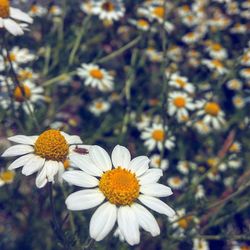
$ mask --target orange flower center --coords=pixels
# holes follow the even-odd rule
[[[9,0],[0,0],[0,18],[8,18],[10,14],[10,9]]]
[[[15,173],[12,171],[6,170],[8,171],[5,171],[1,173],[0,174],[0,179],[6,183],[11,183],[13,181]]]
[[[165,14],[164,7],[160,6],[156,7],[153,9],[153,14],[158,17],[162,19],[163,19]]]
[[[24,85],[23,84],[22,89],[20,87],[16,87],[14,91],[14,99],[18,102],[22,102],[26,100],[24,99],[29,99],[31,96],[31,92],[30,88],[26,85]]]
[[[220,44],[216,43],[211,46],[212,50],[216,51],[220,51],[222,48]]]
[[[38,138],[35,143],[35,154],[36,154],[47,160],[59,161],[60,162],[65,163],[69,151],[69,147],[63,135],[58,130],[50,129],[51,130],[47,130],[41,134]]]
[[[205,112],[210,115],[215,116],[217,116],[220,111],[220,107],[217,103],[213,102],[210,102],[206,104],[205,107]]]
[[[137,22],[138,26],[140,26],[146,28],[150,25],[149,24],[146,20],[142,19],[139,19]]]
[[[114,10],[115,8],[114,4],[108,1],[102,4],[102,9],[108,12],[110,12]]]
[[[181,179],[178,177],[173,177],[172,180],[175,185],[180,185],[181,183]]]
[[[182,88],[184,88],[186,86],[186,82],[179,78],[174,81]]]
[[[184,218],[183,218],[178,221],[178,224],[181,228],[186,229],[187,229],[189,225],[193,218],[192,216],[188,216]]]
[[[221,61],[220,60],[216,60],[216,59],[212,61],[212,65],[213,64],[215,68],[223,68],[223,65]]]
[[[102,80],[103,78],[103,74],[101,70],[97,69],[93,69],[90,71],[90,75],[94,78],[99,79],[97,80]]]
[[[186,106],[186,101],[184,97],[179,96],[179,97],[174,98],[173,100],[173,104],[178,108],[182,108]]]
[[[33,75],[32,72],[31,72],[27,70],[20,70],[18,76],[21,81],[23,80],[30,79],[34,76]]]
[[[96,102],[95,105],[96,109],[102,109],[103,107],[103,103],[101,102]]]
[[[163,141],[164,139],[164,135],[165,135],[164,131],[160,129],[157,129],[153,131],[152,134],[152,138],[157,141]]]
[[[99,184],[99,188],[103,193],[108,200],[113,204],[118,205],[124,205],[122,206],[130,205],[138,198],[139,194],[139,190],[140,186],[135,174],[133,174],[129,171],[120,167],[118,167],[118,168],[110,170],[104,173],[101,178]]]

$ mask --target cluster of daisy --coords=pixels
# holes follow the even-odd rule
[[[198,215],[202,207],[216,198],[222,199],[239,186],[238,177],[247,170],[248,157],[244,152],[249,149],[247,139],[249,132],[250,44],[248,40],[250,12],[249,0],[199,0],[189,1],[147,0],[137,2],[116,0],[94,0],[78,1],[71,5],[52,1],[48,4],[37,1],[19,0],[14,1],[27,8],[27,14],[12,6],[8,0],[0,0],[0,32],[5,42],[0,54],[0,117],[7,131],[2,133],[7,137],[23,127],[31,134],[32,128],[31,116],[38,117],[40,128],[50,128],[39,135],[33,136],[18,135],[9,137],[9,140],[19,144],[10,147],[3,153],[3,157],[18,157],[7,169],[0,170],[0,186],[14,182],[15,169],[22,167],[22,174],[28,176],[36,173],[35,183],[38,188],[57,182],[64,186],[64,181],[83,189],[69,195],[65,202],[69,210],[85,210],[97,207],[90,220],[89,235],[97,241],[104,239],[111,231],[122,240],[134,246],[140,242],[140,227],[155,237],[164,229],[163,223],[158,223],[148,208],[169,217],[170,231],[178,240],[191,236],[193,250],[209,249],[209,242],[198,235],[204,223]],[[126,141],[129,149],[119,145],[115,146],[110,156],[101,146],[84,144],[79,136],[72,136],[61,131],[87,136],[86,142],[108,145]],[[173,189],[177,202],[177,213],[158,198],[170,196]],[[14,36],[23,35],[35,18],[35,24],[26,40],[11,40],[8,32]],[[227,247],[234,249],[248,249],[248,245],[241,241],[228,243]],[[146,152],[148,156],[139,156],[132,159],[130,152]],[[231,131],[237,131],[229,146],[226,137]],[[39,51],[29,48],[34,40]],[[166,186],[158,183],[161,176]],[[7,47],[18,42],[20,46]],[[221,156],[221,149],[225,155]]]
[[[89,233],[92,238],[99,241],[105,238],[115,225],[117,225],[116,232],[131,245],[139,244],[140,240],[139,227],[147,231],[153,236],[159,235],[160,231],[159,225],[154,217],[144,206],[170,217],[174,217],[175,211],[158,198],[172,195],[172,190],[168,187],[157,182],[163,174],[161,169],[149,168],[149,159],[145,156],[141,156],[131,159],[131,155],[127,148],[117,145],[113,150],[111,156],[101,147],[96,145],[91,146],[82,144],[82,141],[79,136],[72,136],[58,130],[50,129],[37,136],[16,135],[7,139],[18,144],[10,147],[1,156],[6,157],[20,156],[15,161],[10,164],[7,171],[0,174],[1,185],[12,181],[13,177],[12,170],[22,167],[22,174],[28,176],[37,172],[36,181],[36,185],[39,189],[43,187],[49,182],[62,181],[62,179],[73,185],[83,188],[84,189],[70,194],[65,201],[68,209],[75,211],[89,209],[98,206],[90,221]],[[73,170],[66,171],[71,165]]]

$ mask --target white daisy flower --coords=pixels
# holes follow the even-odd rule
[[[164,171],[169,167],[169,163],[167,159],[161,159],[161,156],[159,154],[155,154],[151,156],[150,159],[150,165],[155,168],[159,168],[163,170]]]
[[[221,60],[227,58],[228,54],[225,48],[223,48],[221,44],[217,43],[213,43],[209,44],[209,45],[207,49],[209,53],[210,57],[212,57],[212,58]]]
[[[0,29],[3,28],[5,29],[13,35],[15,36],[19,35],[23,35],[26,27],[25,23],[32,24],[33,20],[30,16],[20,10],[16,8],[10,7],[10,5],[9,0],[1,0],[0,3]]]
[[[89,108],[90,112],[91,112],[95,115],[98,116],[107,111],[110,109],[110,103],[106,101],[102,100],[104,99],[99,99],[94,101],[93,101]]]
[[[153,215],[143,206],[138,203],[138,200],[144,205],[155,211],[170,217],[176,214],[173,209],[156,197],[165,197],[171,195],[172,191],[169,187],[156,183],[162,175],[162,170],[158,169],[149,169],[149,159],[145,156],[140,156],[131,160],[131,155],[127,148],[117,145],[113,150],[111,158],[105,150],[98,146],[91,146],[89,150],[89,155],[78,157],[70,157],[71,161],[82,170],[67,171],[63,175],[63,179],[70,183],[80,187],[88,188],[69,195],[65,202],[69,210],[83,210],[99,206],[91,218],[89,229],[90,237],[98,241],[104,239],[113,228],[117,221],[119,233],[131,246],[140,243],[140,236],[139,229],[140,227],[149,232],[152,236],[156,236],[160,234],[160,229]]]
[[[79,76],[85,80],[84,84],[87,86],[90,86],[94,88],[97,88],[102,91],[109,91],[113,89],[113,76],[110,75],[106,70],[102,69],[100,69],[98,65],[90,64],[82,64],[80,68],[77,69],[77,72]]]
[[[35,105],[40,101],[46,101],[46,96],[43,95],[44,90],[41,86],[37,86],[33,83],[29,81],[26,81],[22,86],[22,90],[19,86],[15,87],[12,81],[12,83],[13,91],[11,100],[7,94],[4,99],[3,97],[2,99],[1,97],[0,102],[3,107],[7,109],[8,108],[13,104],[16,109],[17,109],[21,106],[27,114],[31,114],[27,105],[28,104],[31,110],[34,111],[34,105]]]
[[[248,79],[250,79],[250,68],[245,68],[240,70],[240,74],[243,78]]]
[[[226,84],[229,89],[234,90],[241,90],[243,85],[243,83],[238,79],[231,79],[233,80],[229,80]]]
[[[177,165],[177,169],[183,174],[187,175],[191,170],[195,170],[197,167],[197,165],[195,163],[187,161],[179,161]]]
[[[187,91],[189,93],[193,93],[194,91],[194,85],[191,83],[189,83],[187,78],[179,75],[180,74],[175,73],[173,74],[172,74],[170,78],[169,85],[175,87],[175,88]]]
[[[205,65],[211,70],[213,70],[219,73],[220,74],[224,74],[228,72],[228,70],[220,60],[216,59],[211,60],[207,59],[203,59],[202,62]]]
[[[169,94],[169,98],[168,103],[169,101],[168,112],[170,116],[173,116],[175,114],[176,114],[178,121],[181,122],[187,121],[189,117],[189,115],[188,111],[193,110],[194,110],[195,106],[192,102],[192,99],[186,93],[180,92],[174,92]]]
[[[32,3],[31,9],[30,7],[29,14],[33,17],[40,17],[44,16],[47,12],[47,9],[41,5],[34,3],[33,5]]]
[[[210,249],[209,246],[208,242],[206,240],[202,239],[193,239],[193,250],[208,250]]]
[[[118,0],[100,0],[102,1],[93,2],[92,10],[93,14],[94,14],[98,15],[101,20],[113,21],[114,20],[116,21],[120,19],[124,16],[125,10],[124,6],[122,2]]]
[[[168,184],[171,188],[179,190],[180,189],[184,186],[185,182],[185,181],[178,176],[176,176],[168,178],[167,182]]]
[[[14,171],[6,170],[5,171],[1,171],[0,174],[0,187],[6,185],[4,184],[9,184],[13,182],[15,176],[15,172]]]
[[[36,172],[38,172],[36,179],[36,185],[39,189],[45,186],[47,182],[53,182],[56,175],[60,176],[68,166],[68,158],[72,156],[77,157],[81,156],[77,151],[77,147],[83,147],[75,145],[82,144],[82,140],[77,136],[71,136],[63,132],[56,130],[51,129],[47,130],[38,136],[31,136],[19,135],[13,136],[7,139],[20,144],[12,146],[5,151],[2,155],[2,157],[8,157],[19,156],[8,168],[10,171],[23,166],[22,170],[22,174],[28,176]]]
[[[214,102],[200,102],[204,104],[202,104],[202,110],[198,111],[197,114],[198,116],[202,116],[203,117],[202,120],[205,124],[217,130],[221,129],[223,125],[225,125],[226,122],[224,116],[225,118],[225,115],[218,103]]]
[[[152,127],[148,127],[144,129],[141,135],[141,139],[145,140],[144,145],[149,149],[147,150],[151,151],[156,148],[161,151],[163,148],[163,143],[165,135],[165,133],[167,134],[167,138],[165,138],[165,143],[164,147],[170,150],[174,147],[175,143],[174,145],[175,138],[168,129],[167,127],[163,128],[162,124],[153,123]]]

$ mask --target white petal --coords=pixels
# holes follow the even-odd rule
[[[131,156],[129,150],[125,147],[118,145],[113,149],[112,154],[112,156],[111,156],[114,167],[119,167],[125,168],[127,169],[131,160]]]
[[[147,195],[152,196],[159,197],[163,197],[172,195],[173,193],[171,189],[171,188],[161,184],[157,183],[153,183],[149,184],[143,185],[140,187],[140,192]]]
[[[81,187],[88,187],[88,188],[92,187],[96,187],[99,183],[98,179],[79,170],[72,170],[74,171],[70,171],[64,172],[63,176],[62,176],[64,180],[71,184]]]
[[[151,209],[159,213],[166,215],[170,217],[173,217],[175,215],[175,211],[162,201],[157,198],[149,196],[144,195],[140,195],[138,198],[142,203]]]
[[[73,193],[68,196],[65,202],[69,210],[83,210],[91,208],[96,206],[103,202],[103,201],[105,198],[105,197],[99,189],[86,189],[88,190],[84,190],[78,191]]]
[[[60,132],[65,138],[65,139],[69,145],[74,144],[81,144],[83,143],[79,136],[74,135],[72,136],[67,134],[67,133],[60,131]]]
[[[120,231],[121,229],[122,234],[127,242],[131,245],[139,244],[140,240],[139,225],[134,212],[129,206],[121,206],[118,210],[118,224]]]
[[[36,186],[39,188],[41,188],[45,186],[47,182],[47,170],[45,166],[38,172],[36,179]]]
[[[116,221],[117,217],[117,210],[116,206],[108,202],[106,202],[97,209],[93,215],[91,219],[89,228],[90,236],[97,241],[103,240],[112,229]]]
[[[23,175],[28,176],[36,172],[41,168],[43,167],[45,160],[46,159],[42,158],[39,156],[34,155],[33,157],[29,159],[29,160],[24,166],[22,169],[22,174],[25,174]]]
[[[34,145],[36,141],[32,135],[32,137],[23,135],[18,135],[10,137],[7,139],[13,142],[19,143],[21,144]]]
[[[139,177],[140,184],[143,185],[144,185],[157,182],[163,174],[163,171],[160,169],[154,168],[156,169],[150,169],[143,175]]]
[[[10,16],[15,19],[18,20],[23,21],[28,23],[32,23],[33,21],[33,19],[28,15],[20,10],[16,8],[11,7],[10,10]]]
[[[83,155],[75,153],[71,153],[69,156],[69,157],[73,164],[82,170],[91,175],[96,176],[100,176],[103,174],[102,170],[97,167],[90,159],[88,155]]]
[[[28,154],[23,156],[22,156],[18,158],[12,163],[9,165],[8,169],[11,170],[18,168],[25,165],[29,160],[30,158],[34,157],[34,154]]]
[[[14,21],[10,19],[4,19],[3,22],[4,22],[4,26],[11,34],[15,36],[19,35],[23,35],[24,33],[20,25]]]
[[[131,207],[133,210],[136,216],[137,220],[139,224],[145,231],[150,232],[153,237],[159,235],[160,233],[160,229],[158,224],[155,218],[154,217],[147,209],[140,205],[136,203],[134,203]]]
[[[46,161],[45,163],[46,171],[48,182],[53,182],[54,180],[54,176],[58,173],[59,167],[59,163],[56,161],[48,160],[50,161]]]
[[[112,167],[111,159],[110,158],[107,152],[102,148],[99,146],[95,145],[91,147],[89,153],[91,159],[95,164],[95,165],[101,169],[101,170],[106,171],[110,170]]]
[[[130,162],[129,166],[129,170],[130,170],[136,174],[136,176],[139,176],[146,172],[149,167],[149,165],[148,165],[150,161],[148,157],[144,156],[139,156],[135,158]]]
[[[10,157],[15,156],[22,155],[33,152],[34,150],[34,148],[32,146],[28,145],[15,145],[13,146],[12,146],[5,151],[2,155],[2,157]]]

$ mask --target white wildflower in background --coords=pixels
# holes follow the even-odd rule
[[[84,83],[86,86],[90,86],[94,88],[96,88],[102,91],[109,91],[113,90],[113,76],[110,75],[106,70],[102,69],[97,65],[93,64],[82,64],[80,68],[77,69],[78,76],[84,79]]]
[[[225,119],[225,115],[220,106],[217,102],[212,102],[214,101],[209,102],[201,101],[199,102],[197,102],[197,106],[202,108],[197,112],[197,116],[201,116],[202,117],[202,121],[207,125],[212,127],[213,129],[218,130],[222,128],[225,124],[226,123]]]
[[[159,168],[163,170],[164,171],[169,167],[169,163],[167,159],[161,159],[161,156],[159,154],[155,154],[151,156],[150,159],[150,165],[155,168]]]
[[[101,20],[105,20],[110,22],[119,20],[120,19],[124,16],[125,10],[124,6],[122,1],[116,0],[101,0],[99,1],[93,1],[92,6],[92,10],[93,14],[98,15],[98,16]]]
[[[80,156],[75,150],[78,144],[82,144],[82,140],[77,136],[71,136],[63,132],[56,130],[51,129],[47,130],[38,136],[32,136],[18,135],[10,137],[7,139],[20,144],[12,146],[5,151],[2,155],[2,157],[6,157],[21,156],[14,161],[14,162],[10,164],[9,169],[10,171],[23,166],[22,170],[22,174],[28,176],[36,172],[38,172],[36,179],[36,185],[39,189],[45,186],[47,182],[54,182],[55,175],[61,175],[68,166],[68,160],[72,155],[76,158]]]
[[[173,74],[172,74],[170,78],[169,85],[174,87],[180,90],[187,91],[189,93],[193,93],[194,91],[194,85],[191,83],[189,83],[187,78],[176,73],[175,73]]]
[[[9,0],[1,0],[0,3],[0,31],[3,27],[5,29],[13,35],[15,36],[24,34],[24,30],[27,28],[27,24],[32,24],[33,20],[30,16],[20,10],[16,8],[11,7],[10,4]]]
[[[9,184],[13,182],[15,176],[15,172],[14,171],[6,170],[2,170],[0,173],[0,187],[6,185],[4,184]]]
[[[91,111],[94,115],[98,116],[105,112],[109,110],[111,105],[110,104],[109,102],[102,99],[96,99],[98,100],[94,100],[90,105],[89,107],[90,113]]]
[[[69,210],[83,210],[99,206],[91,218],[89,230],[90,236],[97,241],[103,240],[113,228],[117,222],[120,235],[131,245],[139,244],[140,240],[139,227],[151,233],[152,237],[160,234],[160,229],[153,215],[143,206],[138,203],[138,199],[144,205],[155,211],[168,216],[172,216],[176,213],[169,206],[156,197],[163,197],[171,195],[173,191],[168,187],[157,183],[162,174],[162,170],[158,169],[149,169],[149,159],[145,156],[140,156],[131,160],[131,155],[127,148],[117,145],[113,150],[111,158],[105,150],[98,146],[91,146],[89,150],[89,154],[81,157],[71,157],[73,164],[82,170],[67,171],[62,176],[67,182],[86,189],[70,194],[66,200],[66,205]]]
[[[189,118],[189,111],[194,110],[195,106],[191,97],[189,97],[186,93],[182,92],[173,92],[169,94],[169,98],[168,102],[169,102],[168,108],[168,112],[170,116],[176,115],[177,117],[178,122],[180,122],[187,121]]]
[[[141,139],[145,140],[144,145],[149,149],[147,150],[151,151],[156,148],[161,151],[163,148],[164,147],[170,150],[174,147],[175,143],[174,144],[175,138],[168,129],[167,127],[163,128],[162,124],[153,123],[152,127],[148,127],[143,130],[141,135]],[[165,134],[166,134],[166,138],[165,138]],[[165,143],[164,141],[164,137],[165,139]]]

